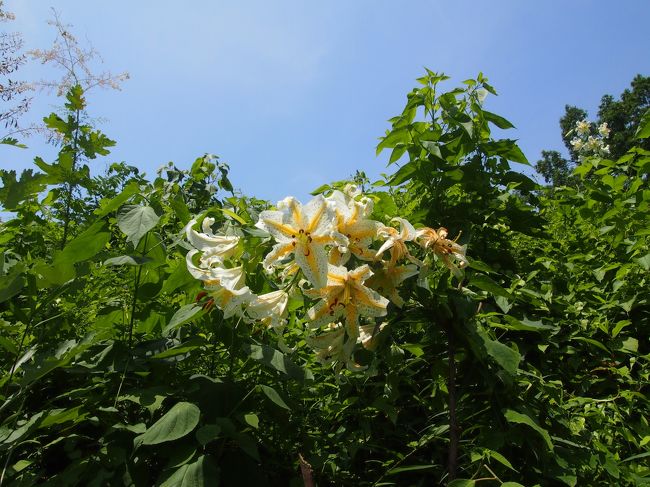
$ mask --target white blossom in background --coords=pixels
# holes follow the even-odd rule
[[[609,147],[604,140],[609,137],[610,131],[607,123],[602,123],[592,134],[592,124],[586,120],[582,120],[577,122],[574,129],[570,132],[577,134],[571,139],[570,143],[574,151],[577,153],[580,160],[589,157],[595,156],[600,157],[606,157],[609,153]]]

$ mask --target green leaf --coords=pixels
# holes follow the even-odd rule
[[[498,115],[488,111],[483,110],[482,113],[485,119],[490,122],[497,126],[498,128],[502,129],[506,129],[515,128],[511,122],[504,118]]]
[[[638,351],[639,344],[637,339],[632,337],[628,337],[623,341],[621,347],[618,349],[621,351],[628,352],[637,353]]]
[[[257,385],[267,397],[278,406],[287,410],[290,410],[290,408],[284,401],[274,388],[264,385]]]
[[[644,114],[635,133],[635,138],[639,139],[650,138],[650,110],[647,110]]]
[[[503,297],[507,299],[512,299],[511,294],[498,284],[494,280],[488,276],[484,274],[473,274],[470,279],[470,284],[475,286],[482,290],[486,291],[495,296],[499,296]]]
[[[474,480],[470,479],[455,479],[448,483],[446,487],[474,487],[476,484]]]
[[[134,248],[137,247],[140,240],[145,234],[156,226],[160,218],[151,207],[147,206],[131,205],[126,205],[120,211],[117,218],[118,225],[121,231],[127,236],[127,241],[133,242]]]
[[[525,317],[520,320],[512,316],[504,316],[505,320],[507,323],[507,327],[508,329],[524,331],[532,331],[541,332],[547,330],[554,330],[557,328],[555,326],[543,324],[541,320],[534,321],[529,319]]]
[[[502,296],[495,296],[495,301],[498,307],[502,310],[504,314],[508,313],[512,307],[508,299]]]
[[[105,248],[111,236],[110,232],[106,231],[105,222],[100,220],[95,223],[68,243],[64,248],[55,258],[53,264],[55,266],[74,264],[89,259],[94,256]]]
[[[100,201],[99,207],[95,210],[94,214],[99,217],[104,216],[116,210],[132,197],[140,191],[140,186],[137,182],[133,181],[124,188],[120,194],[111,199],[107,199],[105,198]]]
[[[502,368],[512,375],[516,374],[521,359],[521,355],[517,351],[498,341],[487,338],[487,336],[482,334],[483,341],[487,352]]]
[[[103,264],[105,266],[116,266],[123,265],[134,266],[141,265],[148,262],[153,260],[147,257],[136,256],[126,255],[122,255],[105,260]]]
[[[186,355],[193,350],[198,349],[204,347],[206,343],[204,338],[195,336],[187,341],[177,346],[168,349],[158,353],[150,357],[152,359],[166,359],[179,356],[180,355]]]
[[[209,424],[205,425],[198,429],[195,435],[198,442],[203,446],[219,438],[220,438],[221,426],[217,424]]]
[[[185,285],[196,281],[194,277],[188,271],[184,260],[182,261],[177,261],[176,266],[164,283],[159,294],[168,294]],[[170,266],[174,264],[170,264]]]
[[[549,434],[548,431],[539,426],[536,422],[531,419],[528,415],[520,413],[516,411],[508,409],[504,412],[504,416],[508,422],[512,423],[523,424],[528,426],[537,432],[544,440],[549,450],[552,451],[554,447]]]
[[[517,482],[509,481],[502,483],[500,487],[525,487],[525,486]]]
[[[600,349],[609,354],[610,352],[601,342],[591,338],[584,337],[578,336],[579,337],[574,337],[571,339],[584,342],[592,345],[595,346]]]
[[[313,380],[313,374],[308,369],[304,369],[293,362],[283,354],[277,350],[266,345],[244,344],[242,348],[253,359],[259,361],[266,366],[283,373],[294,379],[301,381],[308,380]]]
[[[5,350],[13,355],[18,355],[18,352],[19,353],[17,348],[12,341],[7,338],[3,336],[0,336],[0,347],[4,348]]]
[[[177,194],[174,198],[169,201],[169,203],[178,218],[184,225],[188,223],[191,219],[191,215],[187,206],[181,194]]]
[[[26,148],[28,147],[24,144],[20,143],[17,139],[10,137],[4,137],[4,138],[0,140],[0,144],[9,145],[14,146],[18,148]]]
[[[408,127],[402,127],[396,129],[392,131],[384,137],[378,145],[376,151],[376,155],[379,155],[383,149],[388,148],[394,148],[398,144],[407,144],[411,142],[411,136]]]
[[[650,253],[649,253],[644,256],[639,258],[633,259],[646,270],[650,270]]]
[[[144,434],[139,437],[140,443],[144,445],[153,445],[176,440],[190,433],[198,424],[200,416],[200,410],[196,405],[186,402],[179,402],[172,407],[168,412],[151,426],[147,430]]]
[[[192,303],[183,306],[176,311],[168,323],[163,330],[163,335],[165,336],[178,327],[183,324],[189,321],[200,312],[202,311],[202,307]]]
[[[256,429],[259,429],[259,419],[257,415],[253,413],[249,413],[244,415],[244,419],[246,423]]]
[[[388,471],[385,475],[394,475],[405,472],[422,471],[430,470],[435,468],[435,465],[410,465],[412,466],[407,466],[394,468]]]
[[[246,221],[240,216],[235,213],[234,211],[224,208],[218,208],[218,210],[234,219],[243,225],[247,225]]]
[[[622,463],[648,457],[650,456],[650,451],[639,454],[633,455],[624,459],[619,462]]]
[[[211,487],[219,484],[219,477],[217,469],[210,457],[206,455],[201,455],[195,462],[183,465],[164,481],[160,483],[160,487]]]
[[[26,280],[23,274],[19,272],[12,272],[9,274],[4,276],[0,276],[0,302],[3,302],[18,294],[26,285]]]
[[[12,170],[8,171],[4,170],[0,170],[0,177],[2,180],[2,188],[0,188],[0,202],[2,207],[9,210],[16,209],[22,201],[24,201],[44,190],[46,186],[46,177],[41,173],[34,174],[32,169],[22,170],[20,180],[16,180],[16,171]]]

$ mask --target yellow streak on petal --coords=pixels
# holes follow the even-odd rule
[[[310,222],[308,222],[308,227],[305,231],[312,233],[317,226],[326,208],[326,203],[322,202],[319,209],[315,214]]]
[[[272,220],[264,219],[263,222],[266,225],[271,226],[275,228],[285,235],[286,237],[290,238],[298,233],[295,229],[288,225],[276,222]]]

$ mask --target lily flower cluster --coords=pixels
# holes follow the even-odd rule
[[[605,142],[611,132],[606,122],[599,125],[596,132],[593,135],[591,125],[587,120],[577,121],[575,128],[572,131],[575,135],[570,142],[574,150],[578,153],[580,158],[591,156],[598,156],[603,157],[609,154],[609,146]]]
[[[336,190],[328,197],[318,195],[305,204],[290,196],[277,203],[276,209],[261,211],[256,227],[267,233],[273,245],[261,264],[277,290],[257,296],[247,287],[241,261],[242,248],[240,237],[213,234],[214,219],[204,218],[201,232],[195,230],[196,220],[191,221],[186,228],[187,239],[194,248],[187,255],[187,266],[192,275],[203,282],[205,291],[227,319],[235,315],[247,322],[260,322],[275,329],[281,335],[287,321],[287,305],[290,295],[300,293],[308,306],[301,320],[310,332],[306,341],[322,363],[336,363],[338,368],[344,365],[353,370],[359,369],[352,356],[358,344],[371,350],[377,345],[378,334],[387,325],[380,320],[387,315],[390,302],[401,308],[405,303],[397,290],[406,279],[427,271],[428,266],[411,253],[409,246],[418,244],[423,251],[437,257],[458,277],[462,277],[462,269],[468,265],[465,247],[450,239],[445,228],[434,229],[426,227],[417,230],[405,219],[396,217],[387,225],[372,219],[373,199],[363,196],[355,186],[349,185],[342,191]],[[280,346],[285,348],[280,335]]]

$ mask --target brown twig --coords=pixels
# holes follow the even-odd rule
[[[313,470],[311,465],[310,465],[299,452],[298,456],[303,480],[304,487],[314,487],[313,476]]]

